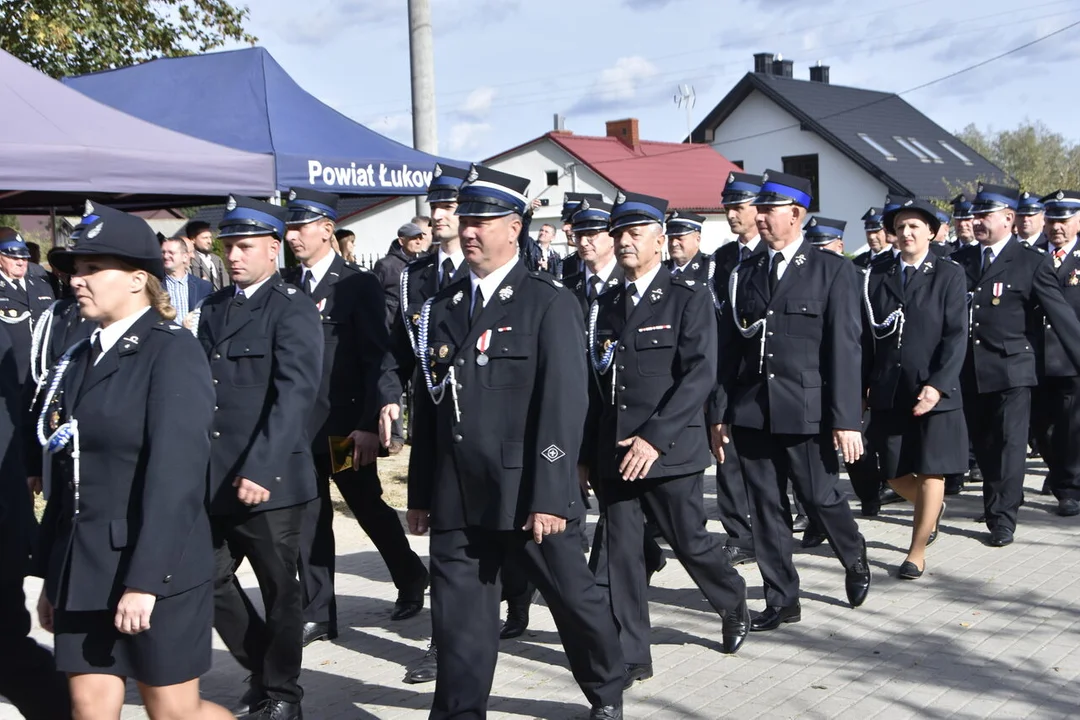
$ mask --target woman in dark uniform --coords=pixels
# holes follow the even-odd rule
[[[37,571],[46,581],[37,607],[42,627],[54,633],[57,668],[68,674],[75,718],[112,720],[121,716],[126,678],[135,678],[150,718],[230,718],[225,709],[199,700],[198,677],[210,668],[211,652],[213,554],[205,504],[213,394],[207,359],[192,334],[171,321],[175,314],[162,287],[163,267],[156,237],[144,220],[100,206],[76,248],[52,256],[57,269],[69,275],[81,315],[101,328],[66,352],[46,378],[36,431],[44,449],[44,487],[48,502],[42,524]]]
[[[899,256],[886,262],[874,263],[864,273],[864,381],[871,413],[868,435],[881,454],[883,475],[900,495],[914,504],[913,534],[908,554],[898,573],[902,579],[917,579],[924,572],[926,547],[936,539],[938,523],[944,511],[944,475],[966,471],[968,442],[959,383],[968,334],[965,279],[962,267],[933,253],[930,244],[940,225],[933,206],[921,200],[912,200],[884,214],[885,225],[896,233]]]

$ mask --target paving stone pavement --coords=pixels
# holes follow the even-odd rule
[[[981,495],[975,488],[949,499],[940,538],[929,553],[927,573],[920,581],[904,582],[894,577],[910,538],[911,506],[889,504],[876,519],[859,518],[873,568],[873,583],[867,604],[856,610],[846,606],[843,571],[826,545],[796,555],[802,582],[803,622],[766,634],[752,634],[736,657],[719,653],[720,622],[669,551],[667,568],[655,577],[651,593],[655,678],[635,686],[624,698],[627,719],[810,718],[1076,718],[1080,713],[1080,518],[1057,518],[1053,498],[1037,495],[1046,467],[1031,461],[1016,543],[1001,550],[984,545],[985,527],[972,521],[981,511]],[[406,667],[422,655],[429,633],[430,613],[396,624],[387,620],[396,593],[379,555],[350,517],[337,517],[340,638],[308,647],[302,676],[307,720],[401,719],[426,718],[434,685],[409,686],[401,682]],[[503,642],[488,717],[563,720],[588,717],[588,709],[569,672],[550,616],[541,603],[534,606],[530,628],[524,639]],[[243,692],[244,673],[216,639],[214,667],[201,683],[206,698],[228,704]],[[759,573],[752,564],[741,568],[750,588],[751,610],[763,607]],[[123,718],[145,718],[132,684]],[[426,557],[427,539],[411,538],[414,548]],[[715,511],[710,476],[705,501],[710,514]],[[11,707],[0,704],[0,719],[19,717]],[[27,580],[28,597],[37,598],[39,582]],[[254,577],[246,570],[241,579],[253,589]],[[48,644],[48,635],[37,629],[34,636]],[[722,532],[718,522],[710,521],[710,530]]]

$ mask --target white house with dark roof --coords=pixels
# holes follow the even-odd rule
[[[810,80],[794,79],[792,62],[766,53],[755,54],[755,71],[746,75],[693,130],[690,141],[710,144],[720,153],[749,172],[761,173],[770,168],[810,179],[814,188],[814,213],[848,221],[846,250],[850,252],[865,245],[860,218],[871,205],[880,207],[888,193],[949,200],[956,186],[978,180],[1007,182],[1007,174],[895,94],[830,84],[828,66],[810,67]]]

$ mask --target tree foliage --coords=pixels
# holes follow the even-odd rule
[[[1041,195],[1059,189],[1080,189],[1080,144],[1070,141],[1060,134],[1052,131],[1043,123],[1026,121],[1013,130],[995,131],[989,128],[984,131],[971,124],[956,134],[959,138],[1018,181],[1022,190]]]
[[[257,40],[244,30],[243,23],[250,15],[246,6],[235,6],[227,0],[1,0],[0,5],[0,47],[51,77],[82,74],[124,66],[164,56],[180,56],[214,49],[231,40],[253,43]]]

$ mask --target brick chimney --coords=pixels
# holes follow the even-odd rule
[[[610,121],[606,121],[606,136],[616,138],[632,149],[636,150],[640,147],[639,126],[637,118],[629,118],[620,120]]]
[[[810,81],[826,84],[830,84],[830,68],[826,65],[822,65],[819,60],[816,65],[810,68]]]
[[[760,74],[770,75],[772,72],[774,57],[773,53],[756,53],[754,56],[754,72]]]

